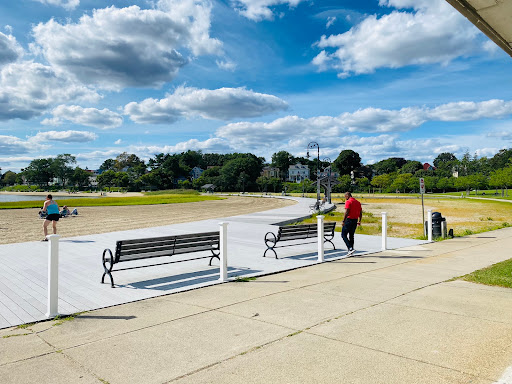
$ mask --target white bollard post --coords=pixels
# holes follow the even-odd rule
[[[428,211],[427,209],[428,217],[428,225],[427,231],[428,237],[428,241],[432,241],[432,236],[433,238],[432,231],[432,211],[430,208]]]
[[[48,256],[48,282],[47,313],[44,315],[48,318],[52,318],[58,316],[58,277],[59,255],[59,235],[50,235],[46,237],[49,241]]]
[[[387,212],[382,212],[382,251],[385,251],[387,248]]]
[[[227,229],[228,223],[219,223],[220,229],[220,267],[219,265],[220,270],[220,274],[219,281],[224,282],[228,282],[227,271]]]
[[[318,261],[320,262],[324,262],[324,216],[320,215],[318,216],[317,217],[317,226],[318,246]]]

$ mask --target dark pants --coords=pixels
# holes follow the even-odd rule
[[[349,250],[353,249],[354,245],[354,236],[357,226],[357,219],[346,219],[344,225],[342,229],[341,235],[348,249]]]

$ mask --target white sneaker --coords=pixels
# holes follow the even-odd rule
[[[352,255],[355,251],[354,249],[350,249],[347,253],[347,257],[348,256]]]

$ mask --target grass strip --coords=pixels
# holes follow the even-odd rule
[[[512,259],[511,259],[492,265],[489,267],[478,270],[466,275],[462,276],[457,279],[475,283],[487,285],[492,286],[497,286],[509,288],[512,288]]]
[[[176,189],[172,190],[162,190],[156,191],[144,192],[144,195],[148,196],[167,195],[195,195],[199,196],[200,192],[195,190],[187,189]]]
[[[197,202],[211,200],[222,200],[223,198],[215,196],[189,195],[174,195],[137,196],[131,197],[110,197],[88,198],[60,199],[57,196],[55,199],[60,206],[66,205],[74,207],[112,206],[147,205],[170,204]],[[41,208],[44,202],[44,196],[40,201],[29,201],[7,202],[0,203],[0,209],[12,209],[35,208]]]

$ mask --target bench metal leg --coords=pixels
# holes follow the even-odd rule
[[[267,251],[272,250],[270,251],[274,252],[276,260],[277,259],[278,259],[276,251],[272,248],[274,247],[268,247],[265,251],[263,257],[267,257],[266,256]]]
[[[104,272],[101,279],[101,282],[103,285],[105,276],[108,275],[110,279],[111,283],[111,287],[114,288],[114,282],[113,277],[111,273],[114,263],[113,261],[113,257],[112,253],[110,249],[105,249],[102,256],[102,263],[104,268]],[[105,255],[108,250],[110,257],[106,259]],[[111,265],[107,268],[106,264],[107,262]]]
[[[211,249],[211,251],[213,255],[210,259],[209,266],[213,265],[211,264],[214,258],[217,258],[219,261],[220,263],[220,256],[219,258],[220,252],[216,254],[213,249],[212,251]]]
[[[333,242],[331,240],[333,239],[328,239],[324,238],[324,243],[327,243],[328,242],[332,244],[334,250],[336,250],[336,248]]]
[[[264,240],[267,247],[267,248],[264,253],[263,257],[267,257],[266,256],[267,251],[272,250],[270,251],[274,252],[275,258],[278,259],[277,254],[274,249],[278,240],[277,239],[276,235],[272,232],[268,232],[265,236]]]

